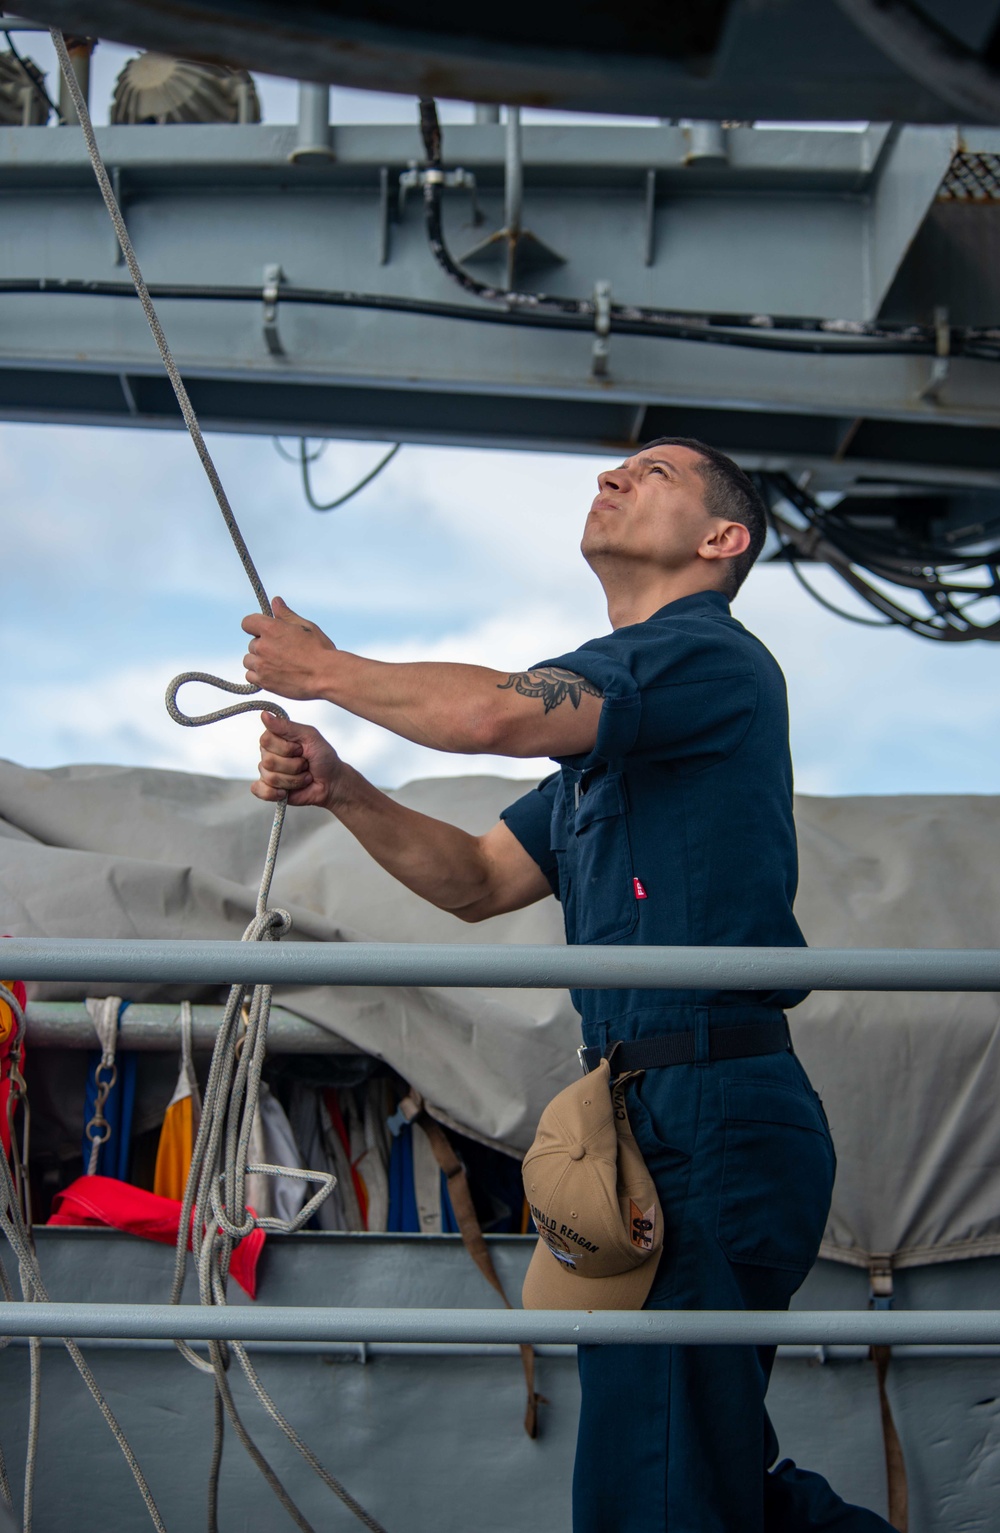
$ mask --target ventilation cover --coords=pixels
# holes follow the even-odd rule
[[[43,124],[48,120],[49,110],[43,92],[44,75],[31,60],[18,61],[10,51],[0,52],[0,126],[26,126]]]
[[[129,60],[116,80],[110,118],[116,124],[220,123],[259,122],[261,117],[259,102],[251,76],[244,70],[185,60],[149,52]]]

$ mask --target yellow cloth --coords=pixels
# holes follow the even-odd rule
[[[0,998],[0,1044],[4,1043],[14,1030],[15,1022],[13,1010],[7,1002]],[[15,982],[11,980],[1,982],[12,992]]]
[[[154,1179],[154,1192],[158,1195],[178,1200],[182,1199],[191,1164],[194,1139],[193,1097],[188,1094],[172,1101],[165,1113],[158,1147]]]

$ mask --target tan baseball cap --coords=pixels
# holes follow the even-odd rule
[[[653,1283],[663,1242],[663,1218],[656,1190],[630,1128],[625,1102],[626,1075],[612,1083],[609,1062],[603,1059],[598,1068],[557,1095],[542,1114],[536,1137],[523,1162],[524,1193],[540,1237],[523,1284],[522,1303],[528,1309],[641,1309]]]

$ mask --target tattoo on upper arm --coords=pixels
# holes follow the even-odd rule
[[[542,699],[546,714],[562,704],[568,697],[574,709],[578,708],[582,694],[598,697],[604,696],[601,690],[583,676],[558,666],[545,666],[520,673],[512,673],[505,682],[498,684],[498,690],[514,689],[522,696]]]

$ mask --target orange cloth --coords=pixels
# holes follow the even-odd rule
[[[192,1159],[194,1140],[194,1120],[192,1096],[188,1094],[171,1102],[166,1110],[159,1139],[154,1178],[154,1193],[158,1196],[179,1200],[183,1198]]]
[[[173,1097],[167,1107],[161,1129],[154,1175],[154,1194],[182,1201],[191,1165],[194,1145],[199,1126],[201,1105],[199,1090],[193,1062],[193,1016],[191,1003],[186,1000],[181,1003],[181,1061],[179,1074]]]

